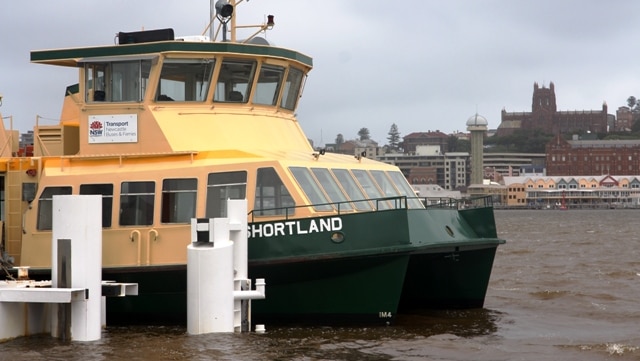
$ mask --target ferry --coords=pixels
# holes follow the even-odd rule
[[[235,19],[236,1],[217,1],[209,36],[176,37],[172,28],[118,33],[117,43],[109,45],[31,51],[31,63],[78,69],[78,83],[65,88],[60,121],[55,125],[34,124],[32,147],[19,148],[17,131],[0,123],[0,181],[3,230],[2,259],[5,270],[12,266],[29,267],[30,278],[50,278],[53,198],[57,195],[102,195],[103,280],[139,283],[139,296],[107,299],[107,322],[186,322],[186,262],[192,219],[225,217],[227,199],[246,199],[248,206],[248,230],[249,278],[264,278],[267,283],[266,299],[252,302],[253,321],[313,322],[320,325],[342,322],[392,323],[398,313],[431,308],[478,308],[483,306],[496,250],[505,240],[498,239],[491,198],[429,201],[419,198],[397,167],[367,158],[366,154],[342,155],[312,147],[295,115],[313,59],[295,50],[273,46],[257,35],[275,26],[271,15],[252,37],[237,39]]]

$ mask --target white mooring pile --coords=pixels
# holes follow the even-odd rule
[[[187,247],[187,330],[189,334],[199,334],[219,332],[251,331],[251,299],[265,299],[265,279],[256,279],[256,289],[251,291],[251,281],[248,276],[247,211],[247,200],[228,200],[227,211],[228,218],[192,219],[192,244]],[[264,332],[264,325],[256,325],[256,332]]]

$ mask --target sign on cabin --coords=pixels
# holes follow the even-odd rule
[[[97,115],[88,117],[89,143],[134,143],[138,141],[137,124],[137,114],[123,114],[119,115]]]

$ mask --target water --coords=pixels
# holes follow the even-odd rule
[[[24,337],[0,344],[0,360],[294,360],[299,361],[346,360],[640,360],[640,230],[636,223],[640,210],[512,211],[496,211],[499,235],[509,241],[498,249],[484,309],[457,311],[429,311],[400,317],[395,326],[366,328],[271,328],[268,324],[266,334],[218,334],[187,336],[185,327],[107,327],[99,342],[65,342],[46,336]]]

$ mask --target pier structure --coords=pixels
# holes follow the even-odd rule
[[[52,281],[31,281],[27,279],[26,267],[20,268],[18,280],[0,282],[0,340],[37,334],[49,333],[54,337],[75,341],[92,341],[100,339],[106,311],[104,293],[115,296],[137,295],[137,284],[122,284],[101,281],[102,263],[102,245],[101,204],[102,200],[100,195],[57,195],[53,197],[52,222]]]
[[[193,219],[191,229],[192,241],[187,250],[187,330],[189,334],[200,334],[222,332],[246,332],[251,330],[251,299],[265,299],[265,279],[256,279],[256,289],[251,291],[251,281],[248,277],[247,212],[247,200],[228,200],[227,218]],[[256,325],[256,332],[264,332],[264,325]]]

